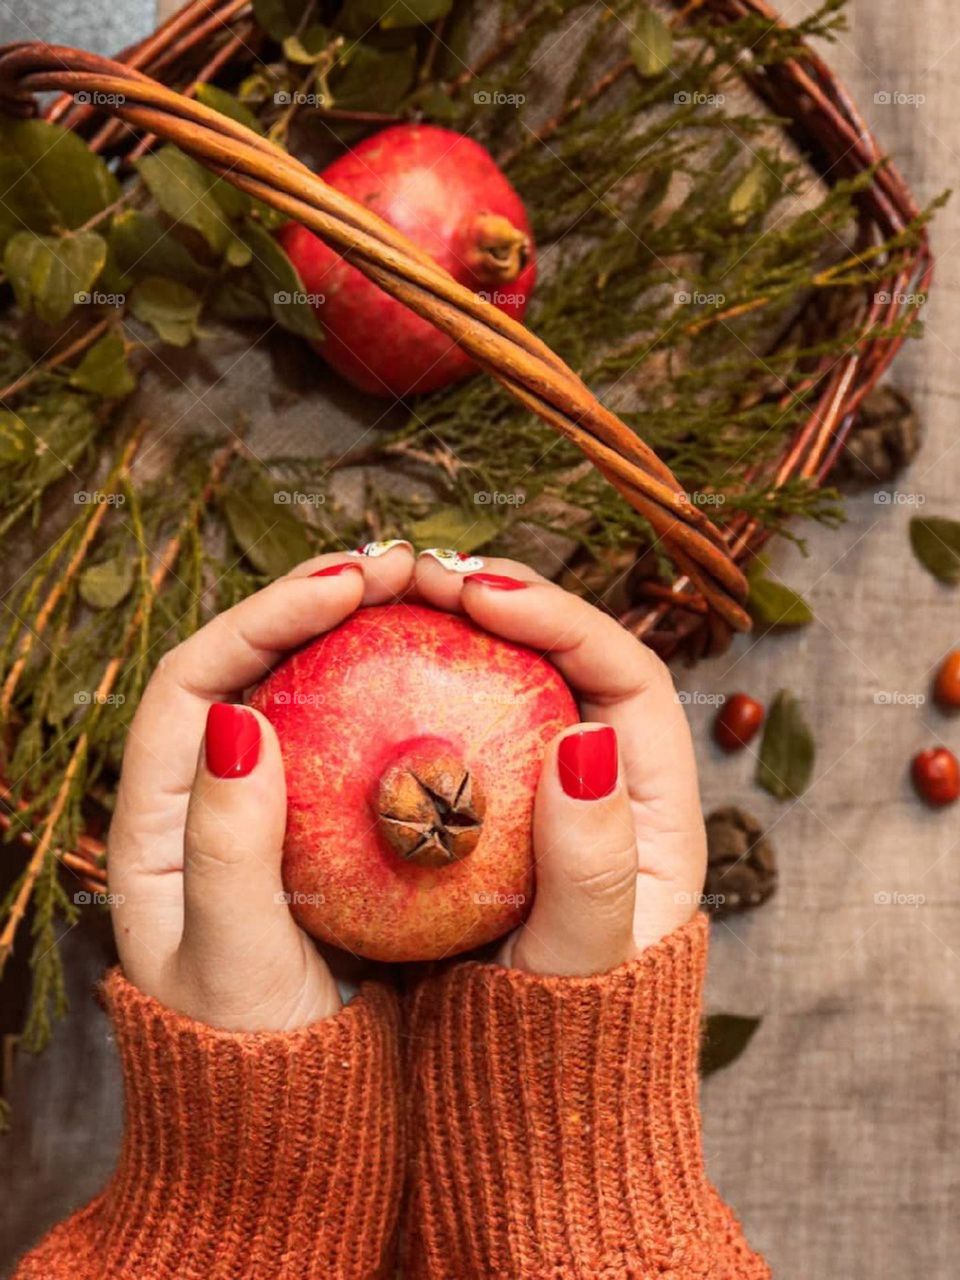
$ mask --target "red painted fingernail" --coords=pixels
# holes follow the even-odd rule
[[[585,728],[569,735],[560,741],[558,755],[558,770],[562,788],[567,795],[579,800],[595,800],[609,795],[615,789],[618,773],[618,758],[616,733],[612,727],[604,726],[596,728]]]
[[[521,580],[509,576],[490,573],[476,572],[465,575],[464,582],[475,583],[500,590],[514,590],[525,588],[528,584]]]
[[[309,576],[314,577],[331,577],[336,576],[347,570],[355,570],[362,573],[361,566],[354,561],[347,561],[327,566],[312,572]]]
[[[249,710],[241,706],[225,703],[214,703],[208,710],[205,735],[205,752],[207,769],[218,778],[239,778],[247,776],[254,768],[259,758],[261,739],[261,730],[256,716]]]

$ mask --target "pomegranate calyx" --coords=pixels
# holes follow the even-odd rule
[[[505,284],[517,279],[531,257],[529,238],[502,215],[486,212],[480,214],[473,220],[466,238],[466,263],[476,278],[482,283]]]
[[[454,754],[433,752],[409,755],[389,766],[380,779],[377,800],[380,831],[389,846],[404,860],[419,866],[436,868],[460,861],[471,853],[479,841],[485,809],[485,798],[472,775]]]

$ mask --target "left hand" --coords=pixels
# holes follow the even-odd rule
[[[399,546],[377,559],[328,555],[315,558],[219,616],[161,659],[136,712],[126,745],[116,809],[109,836],[108,869],[116,939],[124,974],[134,986],[173,1010],[211,1026],[237,1031],[285,1031],[335,1014],[342,1005],[335,980],[312,940],[296,926],[283,893],[281,865],[287,799],[279,744],[269,720],[248,707],[226,711],[287,652],[339,624],[360,605],[384,603],[405,591],[414,562],[409,547]],[[311,576],[338,563],[345,569],[334,576]]]

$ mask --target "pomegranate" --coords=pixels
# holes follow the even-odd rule
[[[531,650],[490,635],[462,617],[406,603],[363,608],[339,627],[289,657],[259,686],[251,702],[272,721],[280,741],[288,789],[288,813],[282,877],[295,918],[313,936],[371,959],[392,961],[433,959],[469,950],[520,924],[531,904],[533,873],[531,838],[532,805],[545,746],[557,732],[578,720],[576,704],[562,677],[548,661]]]
[[[484,148],[469,138],[437,126],[404,124],[381,130],[330,164],[319,175],[333,187],[370,208],[410,238],[463,285],[486,296],[499,310],[521,319],[537,275],[529,224],[521,199]],[[469,356],[437,328],[382,291],[308,229],[291,222],[278,233],[309,294],[318,295],[317,310],[325,329],[325,341],[317,348],[331,364],[359,389],[383,395],[398,396],[435,390],[469,375],[476,368]]]

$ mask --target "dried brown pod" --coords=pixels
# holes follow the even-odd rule
[[[876,388],[865,397],[858,417],[837,460],[834,476],[839,484],[854,487],[870,487],[891,481],[913,460],[920,448],[922,433],[919,419],[908,397],[899,389],[887,384]]]
[[[706,820],[708,847],[708,867],[704,891],[705,909],[718,918],[761,906],[774,892],[778,881],[775,853],[760,824],[753,816],[735,806],[728,806],[711,813]]]

